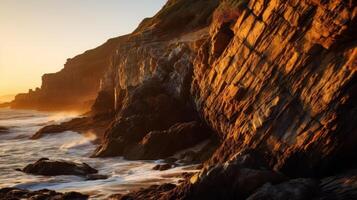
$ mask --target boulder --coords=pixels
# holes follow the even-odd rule
[[[164,171],[172,168],[176,166],[174,164],[170,164],[166,163],[167,164],[159,164],[153,167],[152,169],[155,170]]]
[[[69,161],[61,160],[50,160],[47,158],[42,158],[32,164],[27,165],[22,171],[29,174],[41,175],[48,176],[69,175],[85,176],[91,174],[96,174],[98,171],[87,164],[85,163],[77,163]]]

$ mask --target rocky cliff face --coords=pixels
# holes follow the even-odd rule
[[[353,139],[356,132],[356,109],[354,103],[356,99],[356,38],[355,33],[356,7],[345,1],[268,1],[252,0],[241,3],[236,9],[237,14],[228,19],[216,19],[211,26],[211,37],[202,46],[194,64],[194,78],[191,91],[195,99],[196,107],[210,125],[221,134],[225,141],[212,161],[227,161],[238,152],[248,148],[267,151],[272,158],[270,164],[274,169],[281,170],[294,176],[298,175],[315,174],[335,157],[354,152],[353,147],[357,141]],[[228,44],[223,48],[219,45]]]
[[[357,11],[356,2],[340,0],[327,1],[313,0],[239,0],[170,0],[154,18],[145,19],[134,33],[125,37],[119,44],[110,60],[110,65],[103,78],[101,90],[92,108],[93,114],[114,113],[114,118],[94,156],[122,156],[133,159],[155,159],[169,156],[178,151],[218,136],[221,143],[214,153],[205,163],[201,172],[174,189],[154,188],[131,194],[133,198],[176,199],[245,199],[285,199],[292,196],[296,199],[318,198],[327,200],[330,195],[342,199],[340,191],[350,191],[343,194],[351,198],[357,197],[355,184],[357,180],[355,171],[342,173],[355,167],[357,137],[356,80],[357,54]],[[175,143],[182,145],[166,145],[165,141]]]
[[[191,108],[198,111],[200,117],[212,127],[221,137],[223,144],[212,158],[212,162],[224,162],[239,152],[251,148],[268,152],[272,157],[270,164],[272,168],[294,174],[298,173],[309,174],[322,167],[341,151],[353,148],[355,127],[354,93],[356,58],[355,21],[356,9],[352,2],[338,1],[329,2],[309,1],[255,1],[210,1],[212,8],[204,1],[170,1],[157,16],[146,20],[115,53],[111,70],[111,85],[106,87],[115,100],[114,108],[117,112],[117,120],[144,113],[137,104],[147,98],[156,98],[160,95],[166,95],[168,99],[146,102],[145,110],[160,112],[160,108],[148,108],[158,102],[171,102],[170,98],[181,103],[182,108]],[[171,7],[182,9],[191,4],[204,10],[207,15],[190,15],[189,11],[170,11]],[[171,29],[161,28],[174,26],[176,17],[180,17],[179,21],[187,18],[189,22],[200,22],[186,28],[185,23],[178,23],[179,31],[172,35]],[[169,124],[179,121],[184,119],[174,119]],[[200,18],[211,19],[210,23]],[[166,20],[161,20],[163,12]],[[301,164],[296,165],[296,158]]]
[[[128,145],[137,152],[143,151],[137,145],[141,146],[152,130],[167,130],[174,123],[193,120],[208,124],[219,136],[222,143],[212,157],[206,162],[204,170],[190,183],[184,184],[169,193],[165,198],[205,198],[214,196],[231,198],[235,196],[246,197],[265,182],[278,183],[284,181],[288,177],[309,177],[316,178],[332,174],[355,165],[351,160],[355,158],[356,130],[356,68],[357,64],[356,55],[356,4],[351,1],[278,1],[249,0],[251,1],[221,1],[216,3],[208,16],[211,20],[209,24],[203,23],[189,31],[181,31],[174,37],[159,30],[159,41],[155,38],[158,25],[152,27],[135,31],[145,39],[135,41],[138,46],[120,50],[112,67],[116,78],[113,82],[115,105],[117,116],[114,127],[122,127],[107,130],[105,143],[97,150],[97,156],[128,155],[123,148]],[[171,100],[155,101],[140,103],[150,113],[155,113],[166,118],[168,113],[176,119],[166,120],[167,124],[154,127],[146,126],[137,134],[122,124],[137,122],[142,125],[154,117],[138,120],[129,117],[141,115],[143,111],[128,111],[129,106],[140,107],[131,99],[136,90],[152,83],[154,79],[165,95],[178,101],[176,109],[148,108],[152,105],[174,104]],[[218,191],[202,195],[212,186],[231,184],[246,179],[239,180],[240,173],[248,173],[246,168],[259,181],[255,186],[237,194],[225,188],[220,195]],[[318,190],[323,186],[310,180],[295,180],[290,184],[305,185],[307,189]],[[248,155],[254,160],[265,160],[254,165],[236,164],[236,160]],[[190,108],[197,112],[184,112],[196,117],[192,119],[186,119],[172,110]],[[190,1],[170,1],[167,6],[184,6],[179,3]],[[131,140],[125,135],[134,133],[138,138]],[[158,98],[161,92],[154,97],[136,96],[141,100],[148,98]],[[270,171],[255,171],[258,165]],[[279,172],[285,175],[285,179],[271,173]],[[157,121],[149,124],[159,123],[162,118],[158,117]],[[202,3],[202,11],[206,9],[206,5]],[[233,176],[224,178],[225,173]],[[194,1],[197,5],[202,1]],[[239,189],[230,187],[233,191]]]

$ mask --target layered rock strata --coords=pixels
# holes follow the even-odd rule
[[[356,105],[356,44],[356,4],[350,1],[273,1],[252,0],[248,1],[222,1],[213,14],[208,34],[196,39],[194,45],[181,37],[179,46],[189,45],[191,59],[187,60],[186,66],[192,65],[192,76],[189,97],[194,102],[193,107],[207,124],[220,136],[222,143],[210,160],[205,163],[205,168],[193,183],[189,181],[161,197],[165,199],[230,198],[246,198],[266,182],[274,183],[273,179],[264,179],[265,175],[261,175],[265,170],[283,173],[288,179],[294,177],[323,177],[354,165],[356,137]],[[253,171],[257,168],[234,167],[229,161],[236,159],[244,152],[253,149],[258,152],[253,158],[260,160],[262,156],[269,156],[264,171],[258,171],[256,179],[262,181],[249,191],[236,188],[244,177],[240,171],[244,170]],[[296,179],[275,187],[287,187],[301,184],[300,197],[314,196],[311,191],[321,187],[313,181]],[[119,77],[125,77],[117,81],[116,89],[121,88],[127,84],[127,80],[136,80],[125,76],[132,75],[121,70],[128,66],[118,65]],[[169,75],[162,84],[167,87],[176,82],[170,78],[175,76]],[[264,192],[262,187],[252,199],[259,197]],[[166,75],[175,72],[169,70],[172,65],[168,64]],[[171,95],[177,97],[177,90],[171,89]],[[166,48],[167,52],[172,52],[170,48]],[[219,185],[223,188],[214,190]],[[148,73],[150,77],[156,73]],[[228,174],[227,169],[233,169]],[[167,55],[166,60],[172,58]],[[233,175],[225,178],[227,174]]]
[[[354,173],[346,175],[345,170],[355,168],[357,136],[356,79],[357,55],[357,7],[355,2],[340,0],[327,1],[313,0],[239,0],[170,0],[156,16],[144,20],[136,30],[120,42],[110,59],[110,65],[103,76],[101,89],[92,109],[92,115],[112,113],[112,121],[104,135],[103,142],[94,153],[94,157],[123,156],[134,159],[154,159],[170,156],[181,149],[196,145],[216,135],[221,143],[215,152],[204,165],[200,173],[176,187],[157,186],[122,197],[117,194],[117,199],[149,197],[156,199],[261,199],[267,198],[282,199],[288,196],[297,199],[311,198],[326,199],[331,195],[343,200],[345,196],[355,198],[356,187]],[[176,140],[179,144],[171,145],[169,143]]]

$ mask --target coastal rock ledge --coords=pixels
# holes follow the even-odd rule
[[[248,199],[253,200],[262,199],[357,199],[356,177],[357,159],[357,75],[357,2],[352,0],[170,0],[154,17],[145,19],[133,33],[112,39],[103,45],[69,61],[64,70],[55,75],[45,75],[42,87],[39,91],[23,95],[14,100],[14,107],[33,102],[48,102],[61,96],[53,96],[62,81],[66,83],[60,91],[75,92],[78,98],[80,88],[84,87],[83,100],[89,100],[95,91],[97,98],[93,99],[86,126],[92,127],[105,116],[111,119],[104,131],[97,132],[101,141],[93,156],[100,157],[123,156],[128,159],[154,159],[170,157],[183,150],[208,142],[198,153],[206,154],[202,169],[196,174],[177,185],[167,184],[125,194],[112,195],[114,199]],[[97,57],[102,77],[94,77],[76,84],[69,78],[90,76],[82,70],[93,66]],[[69,126],[55,126],[44,130],[39,135],[58,131],[52,130]],[[69,123],[71,128],[76,130],[77,123]],[[80,130],[84,131],[83,123],[79,123]],[[72,89],[68,88],[71,83],[76,86]]]

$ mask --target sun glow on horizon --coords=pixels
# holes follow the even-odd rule
[[[108,0],[103,3],[102,1],[88,0],[80,0],[76,1],[68,0],[57,1],[53,0],[30,0],[26,1],[16,0],[0,0],[0,92],[0,96],[25,92],[40,86],[41,82],[41,76],[45,73],[51,73],[59,71],[63,66],[67,58],[73,57],[89,49],[95,48],[110,38],[129,33],[133,31],[143,18],[153,16],[164,4],[166,0],[143,1],[139,0]]]

